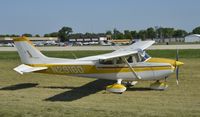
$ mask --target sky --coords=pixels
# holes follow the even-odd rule
[[[109,30],[113,30],[115,28],[121,31],[126,30],[140,30],[145,29],[149,27],[161,26],[162,27],[172,27],[178,29],[183,29],[189,32],[191,32],[195,27],[200,26],[200,0],[0,0],[0,34],[21,34],[25,33],[38,34],[42,35],[47,33],[56,32],[64,26],[72,27],[74,33],[79,33],[91,32],[98,33],[105,32]]]

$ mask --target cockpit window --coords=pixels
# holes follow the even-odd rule
[[[149,56],[145,51],[145,55],[144,58],[146,59],[150,58],[150,54]]]

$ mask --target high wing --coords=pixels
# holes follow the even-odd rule
[[[128,56],[134,54],[139,52],[137,51],[141,51],[142,49],[142,51],[149,47],[154,43],[156,42],[154,41],[141,41],[137,42],[129,46],[115,51],[107,54],[97,55],[98,56],[93,56],[81,58],[77,59],[80,60],[103,60],[115,58]]]
[[[23,64],[21,65],[17,66],[19,67],[14,68],[14,70],[21,74],[26,73],[37,71],[44,70],[48,68],[46,67],[33,67]]]
[[[146,49],[155,43],[155,41],[139,41],[125,48],[123,48],[115,51],[133,51],[138,50],[136,51],[141,50],[145,50]]]
[[[123,52],[125,51],[117,52],[116,51],[106,54],[99,55],[95,56],[86,57],[77,59],[78,60],[104,60],[109,59],[116,58],[124,56],[132,55],[133,54],[138,52],[136,51],[129,51]]]

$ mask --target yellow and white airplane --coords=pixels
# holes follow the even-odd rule
[[[48,57],[44,55],[37,49],[33,45],[26,37],[21,37],[13,39],[13,40],[18,51],[20,57],[23,64],[13,69],[21,74],[26,73],[34,72],[38,73],[57,74],[64,75],[77,76],[89,78],[105,79],[112,80],[116,80],[115,84],[107,86],[106,89],[107,91],[117,93],[121,93],[125,91],[126,87],[122,83],[122,81],[126,81],[127,84],[132,85],[136,84],[138,80],[139,81],[151,80],[156,82],[150,85],[150,89],[156,89],[163,90],[168,87],[166,82],[159,82],[159,81],[167,78],[171,74],[176,71],[177,75],[177,84],[178,82],[178,69],[180,65],[183,65],[183,63],[177,60],[168,59],[162,58],[153,58],[148,55],[145,51],[145,49],[152,45],[155,41],[140,41],[133,44],[125,48],[119,49],[110,53],[99,55],[74,59],[70,59],[56,58]]]

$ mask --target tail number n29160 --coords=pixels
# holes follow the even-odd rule
[[[84,73],[84,68],[83,70],[82,66],[53,66],[52,68],[53,72],[59,73],[63,73],[72,74]]]

